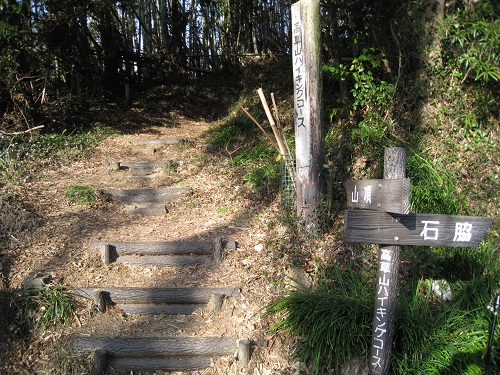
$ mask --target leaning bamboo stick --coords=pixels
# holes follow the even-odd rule
[[[284,130],[279,119],[278,110],[275,99],[274,94],[275,93],[271,93],[272,105],[273,105],[274,115],[276,118],[277,127],[279,131],[281,137],[286,149],[288,155],[291,155],[287,140],[286,139]]]
[[[241,106],[240,105],[240,109],[254,122],[263,133],[268,140],[275,149],[279,152],[280,152],[280,149],[279,148],[262,126],[258,123],[255,119],[246,109]]]
[[[283,141],[279,134],[279,132],[277,129],[276,124],[270,110],[263,92],[262,88],[259,88],[257,91],[261,100],[263,106],[269,121],[276,140],[279,148],[279,151],[281,155],[285,155],[286,154],[286,150],[284,144],[283,146]]]

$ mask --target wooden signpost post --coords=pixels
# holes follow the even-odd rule
[[[321,172],[323,164],[323,122],[322,95],[322,70],[320,9],[319,0],[301,0],[291,5],[292,27],[292,48],[294,91],[294,110],[296,161],[296,194],[298,216],[306,221],[306,229],[313,233],[317,231],[317,209],[322,197],[322,187]]]
[[[369,362],[370,374],[388,374],[394,326],[399,265],[400,245],[475,247],[480,243],[493,219],[483,217],[424,214],[409,214],[409,180],[405,178],[406,151],[402,148],[387,148],[385,152],[384,167],[384,180],[347,181],[345,185],[349,208],[357,208],[362,210],[347,210],[344,225],[345,241],[349,243],[363,243],[380,244],[378,270],[377,275],[378,281],[374,312],[372,339]]]

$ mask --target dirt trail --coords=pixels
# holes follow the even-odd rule
[[[39,337],[33,337],[31,346],[22,356],[26,363],[11,373],[23,373],[22,366],[30,373],[63,373],[60,367],[72,337],[76,335],[157,336],[234,336],[240,339],[268,340],[269,348],[255,348],[250,366],[242,368],[232,356],[214,359],[213,367],[196,373],[207,374],[292,374],[287,348],[282,338],[268,334],[269,323],[262,320],[260,310],[280,292],[274,282],[283,280],[287,269],[264,245],[270,235],[277,236],[282,229],[275,221],[277,206],[255,204],[246,185],[228,169],[228,159],[206,153],[205,140],[210,124],[177,118],[174,122],[149,128],[147,132],[115,136],[101,143],[94,151],[92,157],[47,172],[26,187],[26,199],[36,212],[42,225],[18,240],[15,262],[10,266],[11,288],[20,287],[25,277],[48,274],[60,284],[75,287],[241,287],[242,297],[228,299],[219,315],[203,309],[192,315],[142,317],[124,314],[119,310],[98,314],[92,307],[91,301],[82,301],[73,323],[68,329],[43,332]],[[238,241],[239,248],[227,251],[220,266],[211,263],[192,267],[159,267],[112,263],[108,266],[103,265],[98,252],[90,249],[89,241],[211,241],[216,237]],[[164,187],[191,187],[194,193],[175,202],[167,203],[167,214],[160,216],[127,215],[122,204],[106,202],[94,207],[72,203],[65,195],[67,187],[75,185],[91,185],[99,190]],[[127,171],[108,169],[108,163],[120,162],[169,161],[180,163],[162,169],[155,177],[147,180],[127,178]],[[133,144],[135,140],[169,138],[187,138],[187,143],[160,147],[154,153],[146,152]]]

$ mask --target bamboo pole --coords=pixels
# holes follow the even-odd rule
[[[275,99],[274,94],[275,93],[271,93],[271,97],[273,106],[274,115],[276,118],[277,127],[279,131],[279,134],[282,139],[284,145],[286,149],[288,155],[292,155],[291,154],[285,135],[284,130],[279,119],[278,110]]]
[[[262,126],[258,123],[255,119],[246,109],[241,106],[240,105],[240,109],[254,122],[263,133],[268,140],[275,149],[279,152],[280,152],[280,150],[276,143],[272,141],[272,139]]]
[[[257,91],[269,121],[272,130],[278,145],[280,154],[285,156],[286,152],[286,149],[283,143],[283,139],[280,137],[279,132],[277,129],[276,124],[269,108],[267,101],[263,92],[262,88],[259,88]]]

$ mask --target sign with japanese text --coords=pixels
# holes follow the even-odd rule
[[[304,24],[301,18],[300,3],[292,4],[292,49],[293,67],[294,95],[295,129],[297,137],[308,137],[308,132],[310,117],[310,105],[308,95],[308,76],[306,72],[306,47],[304,44]],[[310,143],[305,140],[305,144]]]
[[[387,355],[388,346],[393,345],[389,337],[389,330],[393,327],[394,311],[397,285],[397,274],[399,258],[399,252],[395,250],[393,246],[380,248],[379,257],[379,268],[377,272],[377,277],[378,281],[374,312],[374,316],[370,362],[369,364],[373,374],[383,373],[384,369],[387,365],[384,360]]]
[[[349,243],[362,243],[392,245],[412,245],[466,247],[477,247],[494,219],[485,217],[463,216],[432,214],[400,214],[376,211],[358,210],[347,210],[344,223],[345,241]]]
[[[401,178],[399,179],[384,179],[362,180],[350,180],[345,182],[345,187],[348,199],[347,204],[349,208],[354,208],[367,209],[390,212],[407,212],[409,207],[410,178]]]

